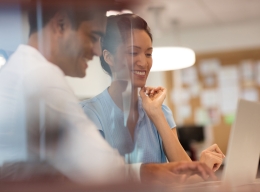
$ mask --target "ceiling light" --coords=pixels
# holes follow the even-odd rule
[[[153,64],[151,70],[152,71],[164,71],[175,70],[189,67],[195,64],[195,54],[193,50],[188,48],[182,47],[154,47],[153,50],[152,59],[153,57]]]
[[[6,62],[6,60],[4,56],[0,54],[0,69]]]
[[[134,13],[130,10],[125,9],[121,11],[121,13],[126,14],[130,14]]]
[[[107,11],[106,14],[107,17],[114,15],[117,15],[121,13],[120,11],[110,10],[111,11]]]
[[[106,16],[109,17],[109,16],[122,14],[133,13],[131,10],[125,10],[127,9],[121,11],[111,10],[106,12]]]

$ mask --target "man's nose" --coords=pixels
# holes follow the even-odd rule
[[[97,57],[101,56],[102,52],[101,43],[99,42],[100,43],[95,43],[93,46],[93,51],[94,55],[99,56]]]

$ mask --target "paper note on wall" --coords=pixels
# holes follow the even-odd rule
[[[181,69],[181,73],[182,83],[188,85],[190,85],[198,82],[198,77],[197,70],[195,66],[191,66],[193,67],[189,67],[187,68]]]
[[[227,114],[231,114],[235,112],[237,105],[238,98],[240,97],[240,96],[239,76],[237,67],[234,65],[229,65],[231,66],[226,66],[221,68],[220,72],[218,73],[219,93],[220,107],[222,114],[227,115]]]
[[[199,82],[195,82],[188,87],[188,88],[191,95],[191,97],[194,97],[192,98],[197,97],[201,94],[200,93],[202,88],[201,89],[201,84]]]
[[[189,90],[187,89],[181,88],[183,89],[173,89],[171,93],[171,98],[174,103],[182,104],[186,104],[189,103],[191,95],[190,94]]]
[[[241,62],[240,65],[240,71],[241,77],[245,80],[253,80],[253,74],[254,66],[254,62],[251,60],[245,60]]]
[[[212,58],[214,59],[205,59],[200,61],[199,66],[199,70],[202,75],[205,76],[216,74],[217,74],[221,66],[220,60]]]
[[[246,99],[244,100],[254,101],[258,101],[259,96],[258,95],[258,90],[254,88],[247,88],[241,91],[241,98]]]
[[[258,86],[260,86],[260,60],[256,62],[255,67],[255,80]]]
[[[219,97],[218,90],[216,89],[209,89],[205,90],[201,92],[200,101],[202,106],[206,108],[208,108],[217,107],[219,104]]]
[[[240,75],[244,85],[253,85],[254,77],[254,62],[251,60],[245,60],[240,63],[240,68],[239,66],[240,71]]]
[[[204,108],[196,108],[195,111],[195,117],[194,115],[195,124],[200,125],[208,125],[210,123],[210,119],[207,112]]]
[[[185,119],[190,117],[191,115],[191,106],[189,105],[180,105],[179,108],[179,113],[182,119]]]

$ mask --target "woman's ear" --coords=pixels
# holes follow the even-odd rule
[[[114,66],[114,58],[112,54],[107,50],[103,50],[103,56],[106,63],[111,66]]]

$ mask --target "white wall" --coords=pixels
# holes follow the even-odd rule
[[[68,82],[71,86],[74,92],[78,97],[80,99],[90,98],[100,93],[111,84],[111,79],[109,75],[105,74],[100,64],[99,59],[98,57],[94,57],[94,60],[89,62],[88,65],[87,74],[85,78],[78,78],[66,77],[66,78]]]
[[[187,47],[191,48],[197,53],[202,53],[218,51],[230,50],[239,49],[243,49],[255,47],[260,47],[260,19],[257,20],[238,23],[207,26],[194,28],[184,29],[180,30],[180,35],[179,33],[180,40],[180,44]],[[166,35],[161,38],[157,38],[154,42],[154,46],[170,46],[173,38],[169,35]]]

